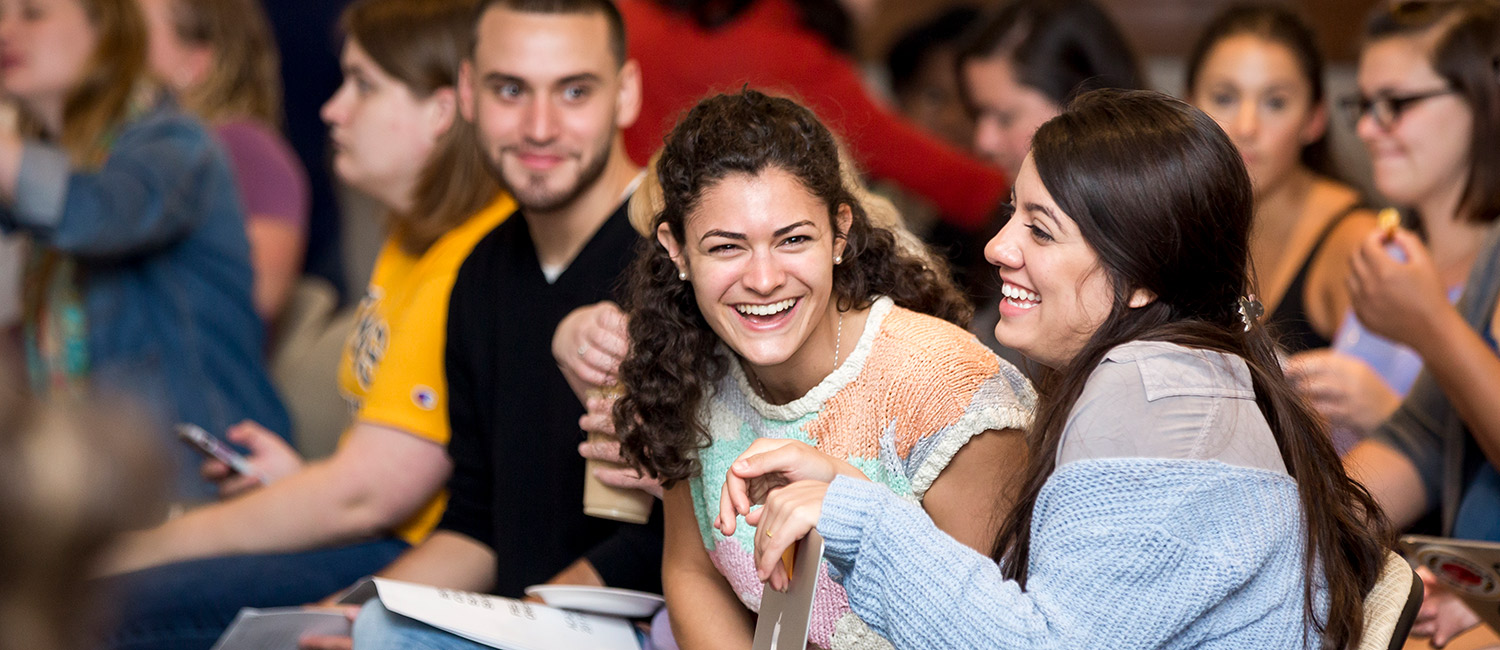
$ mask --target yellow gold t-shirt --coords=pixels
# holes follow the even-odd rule
[[[394,237],[387,240],[377,259],[366,295],[360,302],[356,324],[345,344],[339,375],[339,387],[354,413],[353,420],[398,429],[445,446],[450,437],[444,358],[449,297],[459,269],[474,245],[515,211],[515,202],[503,193],[493,203],[436,241],[425,253],[416,257],[404,251]],[[448,496],[443,491],[394,532],[413,546],[423,540],[438,523]]]

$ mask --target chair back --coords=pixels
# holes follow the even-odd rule
[[[1366,597],[1363,608],[1365,630],[1357,650],[1400,650],[1404,645],[1421,605],[1423,597],[1423,584],[1404,558],[1398,554],[1388,551],[1386,561],[1379,578]]]
[[[299,282],[283,315],[277,344],[271,359],[272,378],[291,416],[298,450],[308,460],[326,457],[332,453],[342,432],[349,426],[351,416],[348,404],[338,390],[338,373],[344,342],[355,323],[355,308],[337,311],[337,296],[332,286],[322,279],[309,277]]]

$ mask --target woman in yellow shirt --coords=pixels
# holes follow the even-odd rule
[[[231,429],[230,438],[252,450],[248,459],[262,478],[227,475],[224,467],[210,462],[204,473],[219,478],[225,499],[128,539],[110,564],[125,595],[123,625],[112,640],[113,647],[210,647],[241,606],[295,605],[317,600],[381,568],[430,532],[443,508],[442,487],[452,467],[445,450],[449,432],[443,362],[448,297],[459,266],[475,244],[515,209],[486,171],[471,130],[457,110],[456,75],[468,42],[473,0],[361,0],[344,13],[343,84],[322,110],[335,147],[334,168],[342,180],[378,200],[387,211],[391,233],[378,259],[340,368],[340,386],[355,415],[334,456],[308,464],[273,434],[250,422]]]

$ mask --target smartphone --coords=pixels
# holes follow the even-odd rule
[[[230,467],[232,471],[245,476],[253,477],[264,483],[264,478],[256,471],[245,456],[237,452],[226,443],[195,424],[183,423],[176,425],[175,430],[179,438],[193,447],[206,456],[221,461]]]

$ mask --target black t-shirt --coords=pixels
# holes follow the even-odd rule
[[[446,355],[452,437],[447,450],[455,466],[448,485],[450,500],[439,528],[465,535],[491,547],[497,556],[496,595],[521,597],[524,587],[545,581],[582,556],[588,558],[608,585],[660,593],[661,508],[647,525],[622,524],[582,514],[584,464],[576,445],[584,439],[577,422],[584,410],[551,357],[551,339],[558,324],[572,309],[613,298],[640,238],[629,225],[623,203],[607,220],[553,284],[545,280],[525,218],[516,213],[477,244],[459,271],[450,300]]]

